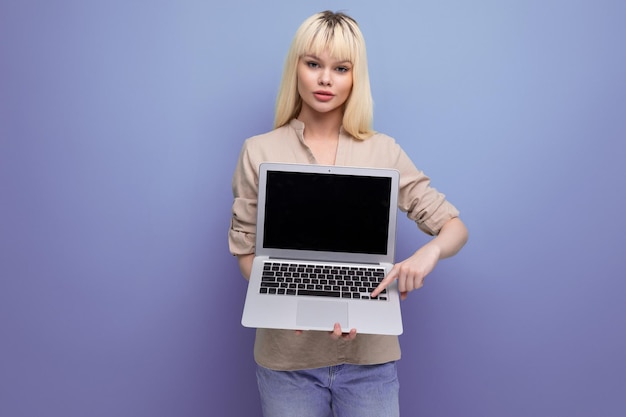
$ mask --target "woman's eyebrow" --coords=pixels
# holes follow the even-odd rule
[[[343,60],[339,61],[332,61],[333,66],[334,65],[338,65],[351,64],[351,61],[349,60]],[[317,56],[313,54],[306,54],[301,57],[311,59],[315,60],[320,61],[322,60]]]

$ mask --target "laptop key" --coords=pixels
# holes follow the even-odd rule
[[[332,297],[339,298],[342,294],[338,291],[328,291],[312,290],[308,290],[304,289],[306,290],[298,290],[298,295],[301,296],[315,296]]]

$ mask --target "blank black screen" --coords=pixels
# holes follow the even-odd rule
[[[264,247],[273,248],[375,254],[387,254],[387,244],[390,203],[391,178],[378,177],[293,172],[269,171],[267,175],[264,233]]]

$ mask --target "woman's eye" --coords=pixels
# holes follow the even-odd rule
[[[307,63],[308,67],[313,68],[317,68],[319,66],[316,62],[310,61],[308,62]]]
[[[341,73],[344,73],[349,71],[349,68],[347,67],[340,66],[342,67],[337,67],[337,71]]]

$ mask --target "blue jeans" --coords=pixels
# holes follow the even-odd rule
[[[348,364],[300,371],[275,371],[257,365],[257,378],[264,417],[399,417],[399,386],[396,363],[390,362],[382,365],[352,365]]]

